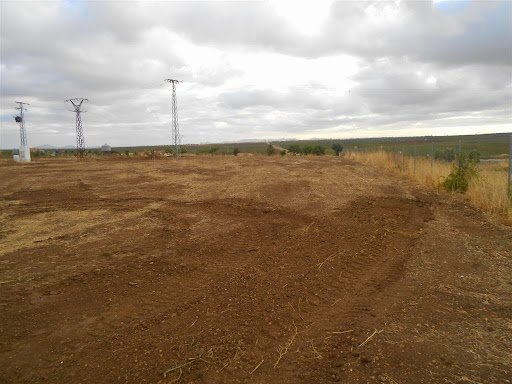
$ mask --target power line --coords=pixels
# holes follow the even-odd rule
[[[73,107],[73,111],[76,115],[76,140],[77,156],[79,159],[83,159],[86,153],[84,136],[83,133],[82,121],[81,117],[81,113],[87,111],[82,111],[81,107],[84,101],[89,101],[85,98],[74,98],[72,99],[65,100],[65,102],[70,102]]]
[[[172,102],[171,113],[172,135],[172,145],[174,148],[176,159],[179,159],[180,155],[181,148],[181,139],[179,130],[178,113],[177,105],[176,86],[180,81],[173,79],[165,79],[165,81],[171,83],[172,87]]]

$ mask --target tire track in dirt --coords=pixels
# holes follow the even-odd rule
[[[501,270],[510,269],[505,258],[511,240],[481,218],[468,217],[468,212],[433,216],[432,209],[440,198],[420,192],[390,176],[353,163],[327,158],[226,159],[210,157],[173,162],[113,162],[45,167],[37,175],[43,182],[31,179],[24,185],[6,188],[3,201],[9,217],[16,221],[19,214],[31,216],[43,210],[41,224],[51,225],[51,211],[58,208],[71,217],[76,209],[109,210],[110,215],[86,219],[87,235],[69,226],[59,239],[31,245],[28,241],[16,252],[2,255],[0,273],[2,282],[0,324],[0,381],[35,382],[100,382],[169,383],[179,378],[181,382],[210,383],[252,382],[261,383],[394,382],[420,382],[432,369],[439,379],[472,369],[472,379],[503,376],[507,341],[503,335],[510,306],[503,296],[510,290],[504,271],[498,290],[491,295],[481,287],[493,288],[493,284],[478,286],[477,273],[472,277],[478,290],[473,293],[459,274],[467,275],[499,257]],[[481,327],[472,337],[483,351],[486,341],[477,338],[484,333],[497,342],[492,350],[496,370],[468,367],[464,341],[452,347],[476,321],[483,327],[492,324],[493,332]],[[93,171],[84,173],[83,180],[90,188],[85,195],[72,188],[69,193],[49,194],[43,189],[57,189],[76,184],[76,167],[92,167]],[[456,251],[472,252],[477,246],[480,258],[465,266],[468,256]],[[488,242],[472,240],[483,230],[492,235]],[[357,347],[376,330],[384,329],[361,347]],[[418,355],[421,339],[430,353]],[[458,322],[445,326],[439,315]],[[21,210],[10,204],[14,197]],[[418,277],[411,279],[411,265]],[[479,303],[481,296],[491,304]],[[182,369],[167,370],[185,364]]]
[[[432,219],[429,203],[406,200],[398,197],[376,200],[362,200],[352,205],[349,211],[341,213],[345,219],[345,231],[349,233],[356,228],[362,239],[366,234],[370,239],[363,249],[353,247],[358,243],[346,244],[343,261],[344,265],[333,261],[331,265],[330,286],[342,293],[332,304],[320,306],[311,314],[301,314],[307,320],[304,329],[300,329],[294,347],[303,351],[314,350],[307,344],[316,345],[314,352],[317,356],[330,355],[335,351],[349,352],[355,348],[358,341],[362,342],[366,331],[380,320],[374,309],[376,301],[393,301],[392,284],[399,280],[410,254],[411,242],[415,241],[414,237],[402,239],[400,234],[394,233],[394,228],[385,229],[385,225],[393,226],[395,220],[390,220],[397,214],[405,219],[401,224],[401,229],[413,232],[420,231],[424,222]],[[332,369],[331,362],[322,364],[322,360],[312,359],[311,353],[298,352],[297,356],[289,355],[290,363],[287,367],[285,358],[279,364],[284,368],[278,372],[290,375],[290,380],[304,381],[304,371],[311,372],[308,380],[338,381],[339,366],[335,367],[333,376],[324,374],[326,370]],[[371,223],[368,219],[364,224],[365,230],[361,231],[361,214],[371,218],[376,214],[380,215],[378,221]],[[350,330],[347,334],[340,337],[328,336],[328,332]],[[332,289],[326,288],[323,295],[335,294]],[[298,376],[295,368],[298,364],[304,368]],[[315,376],[314,372],[322,372],[319,377]],[[341,359],[342,355],[337,354],[336,359]],[[338,278],[332,272],[339,273]]]

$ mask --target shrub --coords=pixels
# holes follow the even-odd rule
[[[293,144],[288,147],[288,151],[292,153],[298,154],[302,153],[301,147],[297,144]]]
[[[464,193],[468,190],[469,181],[472,177],[476,175],[476,162],[468,156],[464,154],[461,154],[453,165],[450,173],[442,183],[442,185],[447,191]]]
[[[280,153],[281,156],[285,156],[286,155],[286,151],[285,150],[281,150]]]
[[[450,162],[454,161],[456,158],[455,150],[452,148],[446,148],[443,150],[436,150],[434,155],[434,159],[437,160],[444,160]]]
[[[306,155],[312,153],[313,147],[311,145],[307,145],[303,147],[302,153]]]
[[[240,153],[240,151],[236,146],[233,150],[233,155],[236,156]]]
[[[319,145],[312,147],[311,153],[315,155],[324,155],[325,153],[325,148],[322,146]]]
[[[267,149],[267,155],[269,155],[270,156],[275,154],[275,149],[272,144],[268,144]]]
[[[479,163],[480,161],[480,153],[476,151],[473,150],[469,152],[468,156],[470,161],[472,161],[474,163]]]
[[[208,151],[208,153],[213,154],[215,154],[217,152],[219,148],[217,147],[210,147]]]
[[[337,155],[338,157],[343,150],[343,145],[342,147],[341,143],[333,143],[331,147],[334,151],[336,153],[336,157]]]

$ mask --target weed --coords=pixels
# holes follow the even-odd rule
[[[470,179],[475,176],[477,172],[475,164],[475,160],[469,156],[465,154],[460,154],[453,165],[450,173],[442,183],[443,188],[448,191],[452,192],[456,192],[465,193],[468,188]]]

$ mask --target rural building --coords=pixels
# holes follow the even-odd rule
[[[101,152],[104,154],[110,154],[111,152],[111,146],[107,145],[109,144],[105,144],[101,146]]]

